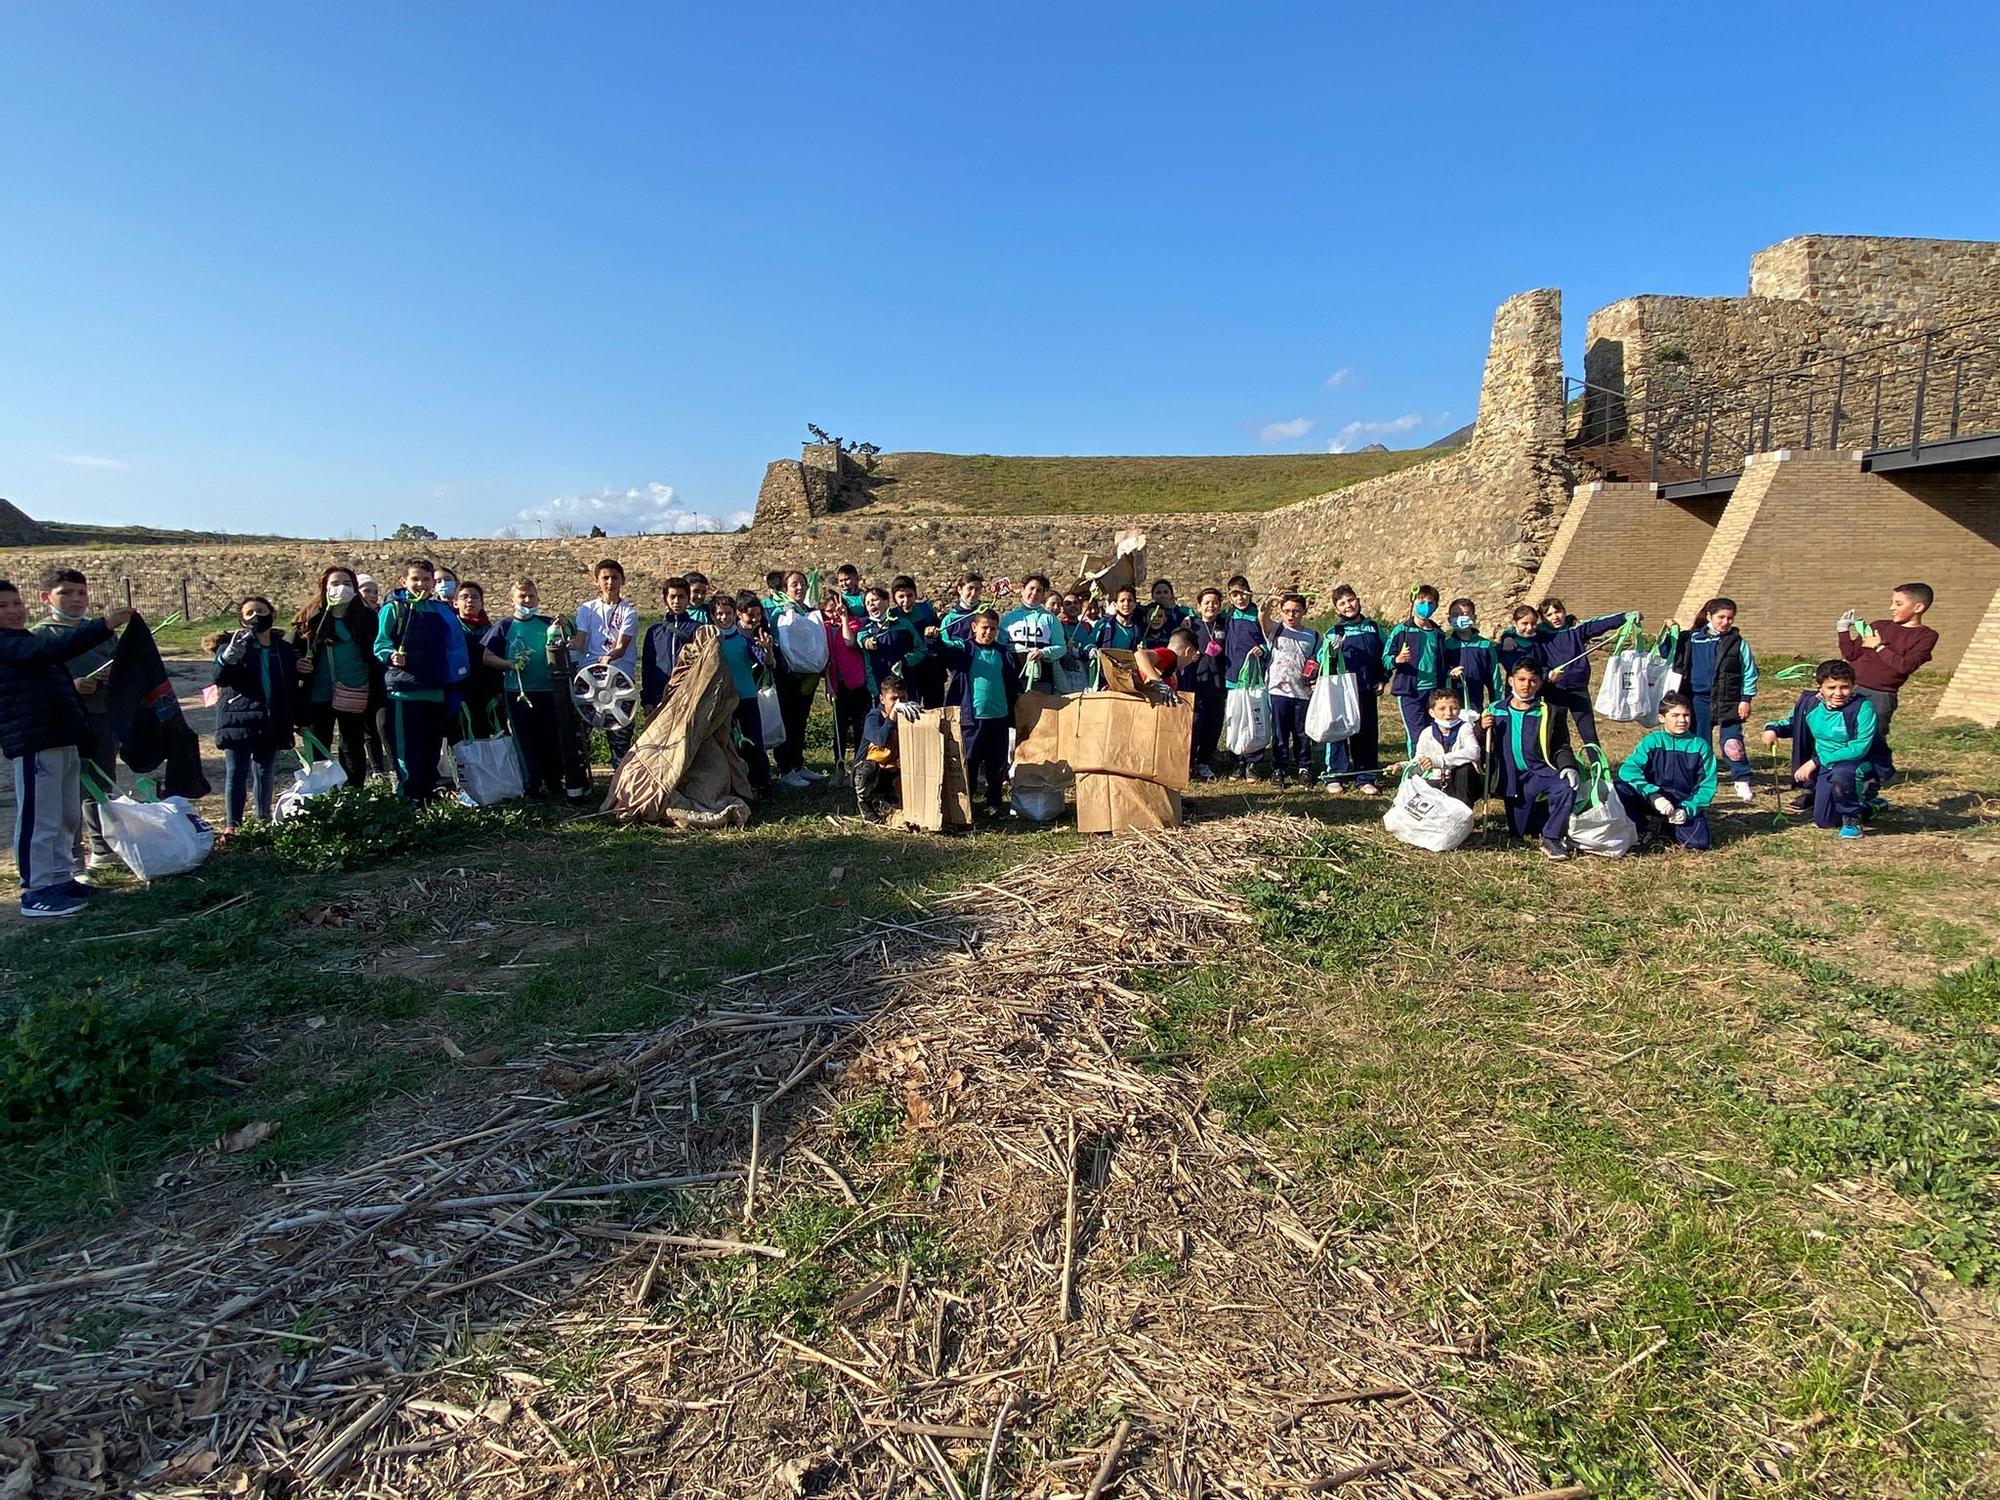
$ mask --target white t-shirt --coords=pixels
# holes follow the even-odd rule
[[[1316,632],[1279,625],[1269,637],[1270,657],[1267,680],[1270,694],[1302,700],[1311,696],[1311,688],[1305,678],[1305,663],[1315,659],[1319,638]]]
[[[626,642],[623,653],[611,660],[630,676],[635,671],[637,614],[635,606],[627,599],[608,605],[600,599],[593,599],[580,604],[575,613],[576,640],[572,643],[572,657],[579,666],[600,658],[613,640],[623,635]]]

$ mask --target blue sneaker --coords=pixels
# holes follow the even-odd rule
[[[68,917],[80,914],[85,908],[84,900],[69,894],[64,887],[48,887],[22,894],[20,901],[20,913],[25,918],[54,917]]]
[[[1863,830],[1859,818],[1848,817],[1843,820],[1838,836],[1843,839],[1858,839],[1863,837]]]
[[[69,896],[79,899],[84,899],[93,894],[93,888],[80,880],[72,879],[57,889]]]

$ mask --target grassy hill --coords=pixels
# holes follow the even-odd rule
[[[301,540],[305,539],[280,535],[173,529],[144,526],[111,526],[48,521],[37,523],[41,534],[34,544],[39,545],[100,549],[128,546],[168,546],[184,544],[221,544]]]
[[[974,512],[1047,515],[1052,514],[1266,511],[1437,457],[1436,449],[1392,452],[1181,457],[1019,457],[911,452],[882,454],[875,463],[873,504],[914,512]]]

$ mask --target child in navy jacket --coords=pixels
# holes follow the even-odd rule
[[[1334,656],[1339,656],[1339,670],[1354,675],[1360,719],[1352,738],[1327,744],[1323,778],[1329,793],[1340,793],[1346,784],[1336,778],[1352,772],[1359,791],[1371,794],[1379,792],[1379,701],[1388,681],[1383,663],[1384,637],[1379,625],[1366,614],[1356,590],[1343,584],[1334,591],[1335,618],[1323,636],[1320,657],[1321,671],[1330,673],[1335,669]]]
[[[1751,649],[1736,627],[1737,606],[1732,599],[1716,598],[1704,604],[1686,633],[1671,623],[1663,633],[1657,649],[1680,680],[1674,685],[1689,695],[1693,710],[1694,733],[1705,739],[1718,739],[1721,758],[1729,767],[1739,801],[1753,801],[1752,778],[1743,729],[1758,687],[1758,669]]]
[[[957,673],[959,680],[953,693],[959,712],[969,793],[984,781],[986,809],[995,816],[1005,812],[1002,787],[1008,772],[1009,736],[1016,704],[1023,689],[1023,674],[1009,645],[1000,639],[998,613],[985,609],[972,618],[969,639],[961,644],[933,632],[933,645],[941,659]]]
[[[1215,761],[1223,726],[1229,678],[1226,653],[1227,625],[1223,615],[1222,590],[1209,586],[1198,593],[1196,617],[1187,623],[1196,640],[1195,660],[1180,669],[1178,688],[1192,694],[1194,719],[1191,748],[1192,773],[1202,782],[1215,779]]]
[[[1268,654],[1268,641],[1248,580],[1242,575],[1235,575],[1227,582],[1229,607],[1224,617],[1224,657],[1228,683],[1232,686],[1241,681],[1246,664],[1254,659],[1262,666]],[[1241,780],[1258,767],[1272,763],[1273,752],[1268,746],[1237,765],[1237,775]]]
[[[1494,643],[1480,634],[1474,601],[1466,596],[1452,600],[1448,610],[1448,631],[1444,643],[1444,667],[1446,677],[1456,683],[1462,693],[1464,705],[1476,712],[1482,711],[1487,701],[1496,694],[1497,658]]]
[[[1591,666],[1587,651],[1590,644],[1627,623],[1639,623],[1643,617],[1635,612],[1616,612],[1579,621],[1567,613],[1560,599],[1547,599],[1541,604],[1544,628],[1539,640],[1545,669],[1545,695],[1574,721],[1582,743],[1597,745],[1598,735],[1590,690]]]
[[[1679,846],[1696,851],[1709,849],[1712,839],[1705,811],[1713,799],[1716,787],[1716,759],[1707,737],[1695,733],[1694,703],[1685,692],[1665,693],[1660,706],[1661,727],[1645,734],[1619,767],[1615,791],[1644,842],[1653,836],[1656,826],[1666,831]]]
[[[1498,770],[1510,827],[1517,838],[1540,833],[1543,853],[1555,861],[1569,858],[1567,835],[1580,778],[1563,711],[1542,696],[1541,672],[1533,662],[1519,661],[1508,681],[1509,692],[1505,701],[1492,704],[1480,720],[1482,734],[1491,736],[1493,762]]]

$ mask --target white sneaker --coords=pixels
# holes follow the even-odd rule
[[[1755,801],[1755,790],[1750,782],[1738,780],[1735,784],[1735,793],[1738,800],[1747,803]]]
[[[781,783],[793,789],[803,789],[813,784],[804,772],[795,770],[778,778]]]
[[[824,783],[829,779],[827,773],[814,770],[810,768],[801,768],[800,774],[804,776],[810,784]]]

